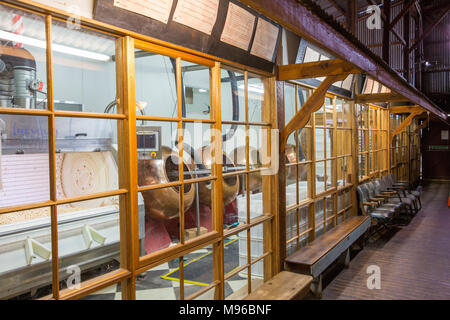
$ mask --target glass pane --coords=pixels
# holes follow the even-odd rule
[[[319,161],[321,162],[316,162],[316,166],[315,167],[316,171],[315,175],[316,179],[315,185],[316,183],[316,194],[318,194],[324,191],[325,189],[325,162],[323,161]]]
[[[230,183],[235,182],[239,184],[238,194],[234,199],[229,197],[223,199],[225,204],[224,211],[224,221],[225,227],[232,228],[236,226],[236,224],[244,224],[248,223],[247,218],[247,175],[243,174],[238,176],[232,175],[234,176],[227,177],[227,179],[230,179]],[[225,193],[223,193],[223,194],[225,198]],[[238,219],[238,221],[235,220]]]
[[[81,28],[76,29],[64,21],[53,20],[52,25],[53,82],[54,88],[55,109],[60,110],[105,113],[116,113],[116,65],[113,58],[115,54],[115,38],[89,29]]]
[[[143,256],[179,243],[180,239],[179,213],[180,207],[180,186],[178,186],[156,189],[141,192],[138,194],[139,214],[139,229],[140,255]],[[185,212],[190,209],[194,202],[195,192],[195,187],[188,185],[184,190],[184,206]]]
[[[224,152],[232,161],[237,166],[236,170],[246,170],[246,133],[245,126],[241,125],[231,125],[223,124],[222,127],[223,136],[227,138],[222,144],[222,148]],[[252,155],[251,159],[255,164],[258,161],[252,151]],[[256,150],[256,147],[250,147],[254,150]]]
[[[248,279],[245,277],[241,277],[239,273],[238,273],[229,278],[230,279],[225,280],[225,299],[228,300],[243,300],[241,299],[248,295]]]
[[[302,107],[310,95],[312,90],[301,87],[296,87],[299,89],[297,90],[298,96],[298,110]],[[311,124],[309,123],[308,123],[309,125]]]
[[[239,268],[247,264],[248,251],[247,248],[247,231],[244,231],[225,239],[224,252],[224,272],[226,280],[225,281],[225,297],[230,300],[239,299],[248,294],[247,287],[248,280],[247,279],[247,268],[230,277],[229,276]]]
[[[327,231],[334,227],[334,218],[331,218],[335,215],[334,204],[334,196],[332,195],[325,198],[326,204],[326,209],[327,225]]]
[[[298,160],[301,161],[308,161],[312,159],[311,150],[312,149],[311,136],[312,129],[310,128],[303,128],[297,132],[299,132],[299,141]]]
[[[329,189],[333,187],[334,185],[334,175],[333,175],[335,168],[334,170],[334,166],[335,160],[327,160],[326,163],[326,189]]]
[[[251,150],[249,166],[250,170],[259,168],[263,167],[268,169],[271,165],[271,152],[270,148],[271,136],[271,132],[270,127],[262,126],[249,126],[249,149]]]
[[[291,165],[286,167],[286,205],[288,206],[296,203],[297,199],[296,197],[297,189],[296,177],[297,175],[296,169],[296,165]]]
[[[212,220],[213,216],[212,207],[212,190],[216,182],[212,181],[208,181],[206,182],[184,184],[185,194],[187,189],[195,189],[193,204],[184,212],[184,238],[185,242],[212,231]]]
[[[262,110],[264,103],[264,89],[265,91],[263,80],[260,78],[249,75],[248,84],[248,122],[262,122]]]
[[[0,145],[0,207],[5,207],[45,201],[49,200],[50,189],[49,182],[48,130],[48,117],[19,115],[0,115],[0,133],[2,130]]]
[[[214,281],[213,276],[213,249],[212,244],[208,246],[194,251],[184,256],[184,272],[183,276],[184,280],[184,297],[187,298],[192,295],[210,285]],[[179,272],[173,272],[170,276],[174,278],[179,278]],[[207,298],[205,295],[203,299]]]
[[[333,149],[334,145],[333,140],[333,129],[327,129],[325,130],[326,136],[326,158],[331,158],[333,155]]]
[[[295,100],[296,96],[295,95],[295,91],[296,89],[294,85],[291,85],[286,83],[285,86],[285,91],[284,95],[285,103],[285,124],[286,124],[292,119],[296,112],[296,107]]]
[[[56,177],[57,195],[58,199],[69,198],[114,190],[118,189],[118,171],[117,156],[118,152],[117,133],[117,120],[107,119],[81,118],[71,118],[55,117],[56,143],[56,172],[58,173]]]
[[[194,123],[185,123],[185,128],[183,131],[183,151],[185,155],[185,160],[187,163],[191,162],[190,167],[190,172],[184,172],[184,179],[188,180],[196,178],[211,176],[211,171],[213,166],[221,161],[227,167],[232,164],[231,159],[227,159],[225,154],[221,159],[214,157],[214,145],[212,143],[214,133],[213,132],[210,124],[196,122]]]
[[[71,203],[57,206],[58,219],[58,254],[60,261],[59,267],[60,273],[60,279],[63,288],[76,289],[76,278],[69,277],[81,271],[81,281],[85,281],[118,269],[120,266],[120,231],[119,196],[109,197]]]
[[[50,207],[20,211],[0,215],[0,299],[37,299],[52,294],[52,275]]]
[[[334,126],[334,122],[333,117],[334,111],[333,100],[330,98],[326,98],[325,101],[325,106],[324,106],[326,122],[326,126],[330,126],[332,127]]]
[[[176,75],[176,59],[138,49],[135,49],[135,85],[137,114],[143,113],[144,115],[166,117],[178,117]]]
[[[245,122],[245,94],[244,77],[243,73],[234,71],[229,69],[225,69],[221,68],[221,99],[222,121],[238,121]]]
[[[250,199],[249,197],[250,205],[250,219],[258,217],[264,214],[270,214],[270,208],[263,208],[263,199],[270,204],[270,194],[263,194],[262,185],[262,180],[261,176],[259,172],[249,173],[249,179],[252,183],[253,189],[250,190]]]
[[[178,124],[174,122],[137,121],[137,137],[138,181],[138,186],[145,186],[179,181],[179,173],[178,169],[179,155],[179,151],[176,147],[178,139]],[[184,167],[185,177],[189,177],[190,170],[192,161],[188,152],[185,152],[185,156]]]
[[[316,128],[315,131],[315,150],[316,160],[324,159],[325,155],[325,149],[324,138],[325,130],[321,128]]]
[[[337,123],[337,127],[343,127],[344,125],[344,114],[343,105],[342,107],[343,101],[340,99],[336,99],[336,113]]]
[[[315,126],[324,126],[324,107],[322,106],[319,110],[314,113],[315,122]]]
[[[297,208],[286,213],[286,241],[288,241],[297,236],[298,223],[297,220]]]
[[[264,284],[264,264],[267,257],[266,257],[251,265],[251,291],[253,292],[257,290],[260,286]]]
[[[121,287],[121,283],[118,283],[97,291],[82,298],[79,300],[122,300]]]
[[[0,77],[2,91],[0,95],[0,107],[26,108],[29,109],[47,109],[46,99],[47,85],[46,68],[46,54],[45,17],[5,6],[0,4],[0,40],[2,44],[1,50],[0,67]]]
[[[337,161],[337,186],[341,186],[345,185],[345,169],[344,165],[345,159],[343,158],[339,158],[335,161]]]
[[[305,200],[309,198],[308,178],[309,174],[309,164],[304,164],[302,165],[298,165],[298,177],[299,181],[298,183],[299,187],[298,192],[298,196],[299,202],[303,200]]]
[[[183,118],[206,119],[211,119],[210,104],[210,71],[209,67],[185,61],[181,61],[181,71],[184,90],[184,105]]]
[[[175,259],[157,266],[136,276],[136,300],[180,300],[180,286],[179,269],[180,265],[179,258],[175,258]]]
[[[315,221],[316,229],[315,227],[316,238],[320,236],[324,231],[324,216],[325,218],[324,211],[324,200],[323,198],[315,202]]]
[[[300,238],[300,245],[303,246],[308,242],[309,236],[309,232],[305,233],[308,228],[309,228],[310,224],[309,215],[310,217],[310,206],[305,206],[299,209],[299,234],[304,233]]]

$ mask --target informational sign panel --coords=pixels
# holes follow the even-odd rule
[[[230,1],[228,8],[225,24],[220,40],[226,43],[237,47],[247,51],[249,47],[251,39],[253,33],[254,25],[256,17],[251,13],[245,9],[231,2]]]
[[[94,5],[93,11],[95,20],[181,46],[242,64],[251,67],[269,72],[273,71],[277,48],[281,37],[281,27],[260,13],[236,0],[79,0],[83,1],[93,1]]]
[[[94,0],[74,0],[70,1],[64,0],[34,0],[37,2],[59,9],[63,10],[75,16],[81,16],[93,19]]]
[[[206,34],[211,35],[212,30],[216,21],[219,3],[219,0],[178,0],[177,6],[174,14],[173,21],[177,22],[202,32]]]
[[[449,140],[449,130],[441,130],[441,140]]]
[[[251,51],[250,53],[266,60],[272,61],[277,43],[278,36],[279,32],[279,28],[277,26],[262,18],[258,18],[258,21],[255,35]]]
[[[114,6],[136,13],[143,15],[162,22],[167,23],[168,21],[173,2],[173,0],[114,0]]]

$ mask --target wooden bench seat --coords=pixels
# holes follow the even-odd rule
[[[313,280],[311,276],[285,271],[282,271],[276,275],[253,292],[243,299],[246,300],[287,300],[302,299],[309,291],[310,286]]]
[[[285,259],[286,269],[292,271],[310,275],[314,278],[311,288],[315,295],[321,297],[322,291],[322,272],[345,252],[345,264],[347,267],[350,261],[349,248],[353,243],[360,239],[369,228],[371,224],[371,219],[367,216],[355,216],[346,220],[342,223],[291,255]]]

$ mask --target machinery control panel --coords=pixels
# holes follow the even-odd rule
[[[137,138],[137,154],[138,160],[146,160],[161,159],[161,127],[153,126],[136,126]]]

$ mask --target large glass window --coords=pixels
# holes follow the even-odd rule
[[[347,217],[351,215],[352,207],[351,198],[352,188],[352,132],[353,106],[351,102],[342,98],[329,95],[325,99],[324,105],[312,115],[306,126],[299,130],[290,134],[288,138],[285,151],[286,155],[286,254],[290,254],[341,222]],[[313,90],[293,83],[285,83],[285,123],[289,122],[306,101]]]

